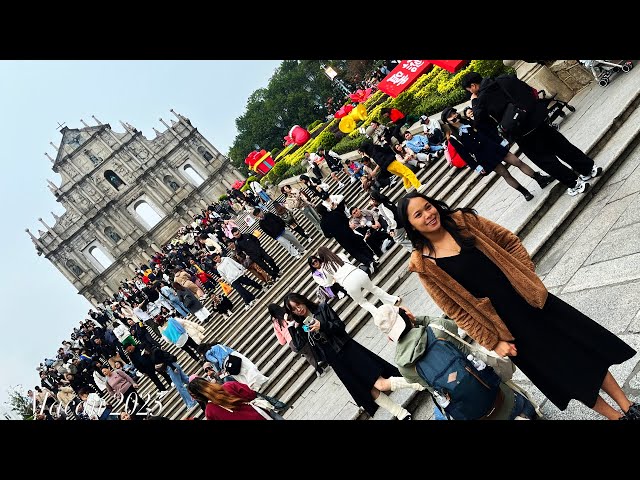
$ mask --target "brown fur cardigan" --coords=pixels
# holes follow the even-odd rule
[[[514,341],[513,336],[499,316],[488,298],[476,298],[443,270],[430,260],[422,256],[422,252],[413,250],[408,267],[410,271],[418,273],[421,283],[437,305],[476,341],[489,350],[493,350],[500,341]],[[450,217],[464,230],[475,238],[475,246],[500,268],[512,284],[515,290],[531,305],[537,308],[542,308],[546,301],[548,293],[546,288],[535,272],[535,267],[527,252],[516,235],[503,227],[487,219],[457,211]]]

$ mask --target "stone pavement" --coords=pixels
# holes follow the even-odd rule
[[[640,125],[633,113],[621,126],[617,120],[620,114],[640,94],[640,68],[636,68],[604,89],[592,83],[571,101],[578,111],[569,114],[561,126],[561,132],[582,150],[589,151],[598,164],[611,171],[595,184],[594,193],[582,198],[561,196],[559,202],[564,210],[583,209],[569,222],[544,209],[543,218],[555,233],[550,242],[545,238],[535,242],[522,239],[532,252],[540,251],[537,270],[549,290],[619,336],[638,351],[640,345],[640,209],[640,150],[632,142]],[[330,369],[322,378],[316,379],[285,415],[286,419],[352,419],[358,415],[358,408]],[[474,207],[479,213],[518,232],[541,206],[542,198],[527,202],[503,181],[497,181]],[[513,378],[530,391],[541,405],[544,413],[549,419],[597,419],[602,417],[574,400],[562,413],[542,395],[519,370]],[[390,292],[404,297],[404,305],[417,314],[441,315],[440,311],[425,293],[416,276],[410,274],[400,286]],[[640,400],[640,355],[620,365],[613,366],[611,371],[631,398]],[[371,319],[353,338],[393,364],[394,348],[376,328]],[[415,419],[430,419],[434,411],[428,396],[399,390],[390,395],[397,401],[406,404],[410,399]],[[387,419],[391,416],[380,408],[373,419]],[[538,197],[540,191],[537,185],[530,190]]]

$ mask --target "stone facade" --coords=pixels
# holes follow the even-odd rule
[[[60,187],[49,181],[49,188],[66,210],[62,216],[54,215],[55,223],[51,228],[40,219],[46,230],[36,237],[27,230],[39,255],[44,255],[82,295],[96,306],[118,291],[120,280],[133,277],[135,268],[149,261],[152,255],[175,234],[176,230],[192,221],[192,216],[224,194],[236,180],[245,178],[191,123],[189,119],[171,110],[178,121],[172,120],[163,133],[155,129],[156,137],[149,140],[128,123],[122,123],[125,133],[114,132],[108,124],[102,124],[95,118],[97,125],[77,129],[61,128],[62,139],[55,159],[49,157],[53,163],[52,169],[63,178]],[[152,210],[160,220],[151,226],[148,215],[140,215],[140,206]],[[106,267],[95,257],[96,248],[112,263]]]

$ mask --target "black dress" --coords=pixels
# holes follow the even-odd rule
[[[435,259],[437,265],[477,298],[488,297],[496,311],[513,335],[518,354],[511,359],[548,399],[561,410],[565,409],[571,399],[577,399],[591,408],[595,405],[604,378],[610,366],[624,362],[634,356],[635,350],[615,335],[570,305],[550,293],[543,308],[539,309],[530,305],[518,294],[502,271],[491,260],[475,247],[465,248],[456,256]]]

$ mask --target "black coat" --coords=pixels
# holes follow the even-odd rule
[[[477,98],[472,101],[472,105],[474,116],[474,126],[489,136],[494,138],[499,137],[496,127],[509,103],[514,103],[528,112],[523,127],[523,132],[528,132],[544,123],[547,117],[547,110],[544,104],[538,100],[530,86],[524,82],[511,75],[501,75],[495,79],[487,78],[482,80]]]
[[[493,171],[498,164],[503,160],[509,151],[507,147],[499,144],[492,138],[486,135],[480,130],[477,131],[471,127],[465,130],[455,132],[450,136],[449,141],[461,157],[471,169],[475,169],[478,165],[482,166],[486,173]]]
[[[254,258],[258,257],[259,258],[264,251],[260,244],[260,240],[253,235],[244,233],[236,241],[237,249],[242,252],[246,253],[250,257]]]
[[[180,300],[191,313],[193,313],[203,308],[202,304],[195,296],[191,291],[187,289],[183,289],[176,292]]]
[[[344,323],[330,306],[323,302],[313,314],[314,318],[320,322],[320,333],[311,333],[314,342],[313,349],[318,358],[325,359],[324,348],[332,348],[337,354],[351,339],[345,329]],[[301,323],[299,327],[291,326],[288,329],[292,339],[292,343],[294,347],[298,351],[303,348],[308,341],[309,333],[304,331]]]
[[[270,212],[264,212],[264,218],[259,220],[260,227],[266,234],[275,239],[284,231],[286,225],[283,219]]]

